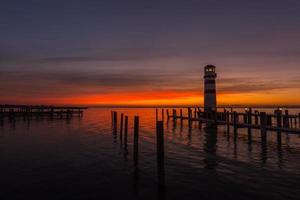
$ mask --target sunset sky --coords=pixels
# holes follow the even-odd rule
[[[284,104],[293,105],[300,104],[300,0],[254,0],[248,1],[228,0],[224,1],[208,0],[80,0],[1,0],[0,13],[0,103],[13,104],[66,104],[117,105],[203,105],[203,67],[209,63],[217,66],[217,87],[219,104]]]

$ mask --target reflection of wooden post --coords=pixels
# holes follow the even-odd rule
[[[122,142],[123,132],[123,121],[124,115],[125,114],[121,113],[121,117],[120,126],[120,142]]]
[[[124,129],[125,127],[124,132],[124,144],[126,150],[127,148],[127,144],[128,130],[128,116],[125,116],[125,125]]]
[[[162,188],[165,184],[164,166],[164,137],[163,122],[161,121],[157,121],[156,127],[157,131],[156,130],[157,140],[157,157],[158,181],[159,186],[162,186]]]
[[[137,167],[138,165],[138,149],[139,133],[139,118],[140,117],[136,116],[134,118],[134,156],[133,154],[134,160],[134,166]]]

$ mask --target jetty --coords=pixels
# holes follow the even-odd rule
[[[87,109],[87,107],[80,107],[64,106],[60,106],[38,105],[0,105],[0,119],[2,120],[5,118],[13,119],[23,117],[21,118],[41,117],[45,117],[61,119],[70,118],[74,116],[82,117],[85,109]]]
[[[228,127],[233,127],[236,132],[239,128],[258,129],[264,132],[267,131],[273,131],[291,133],[300,134],[300,113],[296,115],[289,114],[288,110],[283,111],[280,109],[275,109],[273,114],[264,112],[260,112],[251,108],[245,108],[245,112],[238,112],[231,108],[223,108],[223,112],[217,111],[205,111],[198,107],[194,108],[188,107],[186,112],[187,114],[183,116],[183,109],[179,109],[179,114],[177,113],[178,109],[171,109],[173,114],[170,114],[169,109],[166,109],[167,120],[173,119],[174,123],[178,120],[182,121],[187,119],[190,129],[193,122],[198,122],[201,127],[203,123],[207,124],[224,125]],[[159,111],[157,111],[156,117],[158,120],[159,116],[158,115]]]

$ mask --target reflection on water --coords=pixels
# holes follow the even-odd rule
[[[0,189],[1,196],[9,196],[5,199],[23,199],[27,198],[36,199],[95,199],[106,198],[115,199],[119,198],[134,199],[243,199],[263,198],[280,199],[297,199],[300,194],[298,187],[300,183],[300,138],[295,135],[268,131],[266,140],[261,140],[260,130],[237,129],[236,133],[232,127],[193,123],[190,129],[187,120],[164,121],[164,149],[163,164],[158,164],[155,109],[117,109],[119,120],[121,112],[128,116],[128,133],[124,132],[120,135],[120,123],[115,131],[112,126],[111,119],[111,109],[88,109],[83,118],[74,117],[67,120],[62,120],[43,118],[0,120],[0,173],[1,179],[4,184]],[[139,149],[139,161],[138,166],[134,168],[133,155],[133,117],[136,115],[140,116]],[[164,187],[158,187],[163,179]],[[295,114],[300,110],[293,110]]]

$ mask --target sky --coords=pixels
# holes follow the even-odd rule
[[[0,17],[0,104],[63,104],[86,105],[203,105],[203,67],[208,64],[216,65],[218,77],[217,81],[218,105],[300,105],[300,1],[296,0],[177,0],[37,0],[1,0]]]

